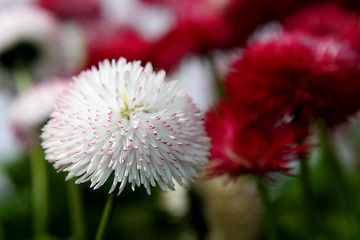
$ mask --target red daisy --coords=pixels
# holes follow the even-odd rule
[[[245,50],[241,59],[234,63],[233,70],[227,77],[226,86],[230,99],[237,104],[237,110],[248,113],[255,119],[266,119],[277,124],[285,121],[294,124],[300,124],[301,128],[308,123],[309,118],[321,118],[330,126],[341,123],[360,108],[360,81],[359,56],[346,44],[330,39],[313,37],[297,33],[291,33],[279,36],[264,42],[256,42]]]
[[[308,0],[302,1],[273,0],[272,0],[231,0],[227,6],[224,10],[223,14],[226,21],[227,25],[231,30],[232,36],[229,40],[229,46],[237,46],[245,44],[249,36],[256,28],[261,26],[271,21],[277,20],[277,21],[281,20],[285,17],[290,15],[302,6],[308,3]]]
[[[245,44],[250,34],[257,28],[271,21],[282,21],[296,12],[302,9],[317,3],[325,2],[325,0],[297,0],[293,1],[283,0],[231,0],[225,9],[223,15],[226,20],[227,25],[231,30],[232,36],[229,40],[228,44],[231,46],[237,46]],[[360,1],[356,0],[335,0],[331,1],[349,9],[353,9],[360,10]],[[348,28],[348,26],[340,25],[342,24],[336,22],[334,26],[340,26],[340,28]],[[332,14],[338,18],[340,16],[334,11]],[[343,18],[345,19],[349,19],[353,17],[352,13],[351,16]],[[305,22],[312,21],[304,18]],[[301,19],[297,23],[302,24]],[[337,20],[333,19],[334,23]],[[312,14],[305,16],[308,17]]]
[[[147,42],[140,36],[134,31],[130,29],[119,29],[116,27],[111,27],[110,28],[108,24],[96,26],[97,25],[91,25],[87,30],[87,41],[88,51],[87,68],[93,65],[98,65],[99,62],[105,59],[118,59],[119,57],[123,57],[129,60],[144,60],[145,56],[147,53],[149,46]]]
[[[292,31],[300,31],[322,37],[333,37],[342,41],[346,41],[355,48],[360,50],[360,29],[359,16],[354,12],[342,8],[334,4],[323,4],[321,5],[315,5],[304,9],[295,14],[284,21],[285,28]]]
[[[211,175],[229,174],[231,176],[237,176],[243,174],[257,174],[263,176],[272,171],[279,172],[289,172],[289,162],[296,159],[299,153],[307,148],[296,144],[298,138],[291,128],[275,127],[271,124],[264,122],[251,121],[242,117],[235,116],[235,112],[231,108],[230,103],[222,101],[218,106],[218,108],[207,113],[206,123],[206,127],[208,135],[211,139],[211,155],[208,170]]]

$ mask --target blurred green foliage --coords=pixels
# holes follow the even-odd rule
[[[197,233],[192,228],[192,218],[190,214],[182,218],[174,217],[161,206],[160,196],[162,192],[159,188],[153,188],[150,197],[142,187],[132,191],[128,185],[120,196],[116,197],[115,210],[109,228],[109,232],[108,239],[143,239],[141,240],[154,239],[164,240],[171,239],[181,239],[188,232]],[[31,226],[31,188],[30,183],[29,160],[28,156],[24,156],[19,159],[6,164],[5,169],[6,174],[10,179],[13,184],[14,191],[13,191],[0,201],[0,233],[3,239],[11,240],[28,239],[32,239]],[[71,230],[65,178],[65,173],[57,173],[49,163],[48,166],[50,193],[49,199],[50,209],[48,227],[49,231],[47,236],[42,236],[41,239],[75,239],[71,237]],[[97,229],[112,181],[108,181],[104,186],[99,189],[95,190],[90,189],[89,184],[82,184],[78,185],[83,195],[83,201],[86,221],[85,225],[88,232],[89,239],[93,239]]]
[[[302,185],[299,177],[276,174],[271,176],[274,182],[268,184],[271,196],[271,206],[275,215],[273,220],[279,235],[279,239],[299,240],[308,238],[309,231],[313,239],[319,240],[332,239],[336,240],[341,239],[360,239],[360,192],[359,188],[360,180],[359,169],[342,167],[330,163],[332,158],[336,157],[327,146],[319,146],[318,151],[309,161],[312,198],[311,221],[307,218]],[[203,196],[191,188],[188,192],[190,203],[186,216],[180,217],[175,217],[163,207],[162,196],[163,192],[158,188],[153,188],[149,197],[145,189],[140,187],[133,191],[128,185],[120,195],[115,198],[115,210],[108,231],[108,239],[114,239],[149,240],[153,239],[166,240],[193,240],[210,239],[206,216],[203,211]],[[15,161],[11,161],[2,166],[2,173],[8,177],[12,185],[0,199],[0,239],[13,240],[32,239],[31,190],[29,164],[29,156],[24,155]],[[70,240],[81,240],[73,237],[69,209],[69,202],[65,179],[67,173],[58,172],[47,162],[49,181],[49,199],[50,209],[47,235],[35,238],[41,240],[63,239]],[[89,183],[77,185],[82,194],[85,217],[86,221],[87,239],[91,239],[95,236],[112,181],[108,181],[105,185],[96,190],[92,190]],[[256,239],[268,239],[265,228],[263,224]],[[241,239],[241,231],[238,238]]]

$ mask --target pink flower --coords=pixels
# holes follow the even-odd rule
[[[41,82],[15,98],[11,106],[10,117],[11,122],[14,133],[18,140],[25,146],[29,146],[33,142],[39,141],[38,136],[40,132],[40,128],[50,119],[50,115],[52,111],[57,97],[67,88],[69,82],[62,79],[55,79],[57,80]]]

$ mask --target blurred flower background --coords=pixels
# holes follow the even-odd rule
[[[359,160],[360,118],[360,2],[356,0],[293,0],[18,0],[1,0],[0,6],[0,239],[108,239],[241,240],[272,239],[360,239],[360,164]],[[150,116],[159,120],[159,125],[149,125],[149,129],[155,129],[153,141],[161,141],[172,150],[161,149],[160,157],[168,153],[166,169],[155,168],[156,181],[161,187],[152,187],[150,197],[149,182],[154,180],[134,165],[127,184],[127,175],[121,185],[123,192],[112,200],[115,207],[102,237],[98,230],[109,191],[117,186],[116,176],[102,164],[105,157],[82,162],[71,160],[83,139],[72,139],[81,132],[73,125],[73,135],[64,136],[59,146],[51,138],[60,132],[45,133],[50,127],[43,127],[51,117],[52,131],[69,131],[66,121],[58,123],[58,119],[72,117],[71,107],[77,106],[76,121],[81,120],[78,112],[96,109],[98,100],[111,91],[121,70],[110,70],[110,62],[121,58],[129,62],[140,60],[143,67],[148,61],[159,76],[166,70],[165,83],[176,79],[179,87],[162,86],[169,94],[151,107],[162,109],[163,105],[170,104],[175,113],[166,109],[158,116]],[[115,100],[122,100],[124,117],[130,119],[129,113],[148,105],[126,97],[122,92]],[[162,139],[156,134],[165,134],[165,117],[174,125],[180,119],[188,131],[171,128],[171,134]],[[122,156],[123,147],[138,150],[138,146],[131,147],[132,138],[108,150],[108,155]],[[46,139],[42,145],[46,149],[55,144],[61,153],[44,156],[40,136],[41,132]],[[101,61],[108,71],[100,74],[110,81],[97,84],[96,70]],[[103,112],[105,122],[112,119],[106,108],[89,116],[100,119]],[[75,83],[76,79],[84,79],[86,75],[94,92]],[[145,66],[145,73],[138,79],[153,79],[152,70]],[[122,89],[143,89],[139,81],[135,87],[122,83]],[[80,97],[91,99],[84,105],[75,105]],[[132,189],[139,180],[146,188]],[[137,66],[127,79],[139,75]],[[52,163],[62,159],[56,170],[45,158]],[[201,166],[203,170],[195,181],[191,181]],[[120,139],[127,134],[119,130],[115,135]],[[134,162],[143,162],[141,150]],[[89,117],[90,130],[85,135],[96,129]],[[116,132],[117,123],[123,129],[121,120],[112,123]],[[145,153],[148,146],[144,139],[142,149]],[[148,156],[157,152],[156,143]],[[179,185],[184,177],[187,188]],[[99,182],[103,187],[91,189]],[[93,170],[82,168],[87,163]],[[212,145],[208,153],[208,139]],[[175,187],[174,191],[161,191]],[[187,162],[182,166],[178,160]]]

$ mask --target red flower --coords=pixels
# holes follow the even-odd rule
[[[211,140],[212,147],[210,151],[211,153],[210,162],[207,169],[210,175],[216,175],[227,174],[234,176],[245,174],[257,174],[263,176],[272,171],[281,172],[289,172],[289,162],[296,159],[299,153],[307,148],[296,144],[298,137],[291,128],[275,127],[269,122],[259,122],[246,119],[246,115],[239,116],[235,116],[235,112],[228,102],[221,102],[216,110],[211,111],[207,113],[206,124],[206,129]]]
[[[229,32],[225,28],[224,23],[219,13],[212,8],[201,1],[191,1],[176,1],[168,7],[173,11],[177,18],[176,23],[172,29],[159,39],[153,43],[150,49],[148,61],[152,62],[155,67],[163,69],[167,71],[171,70],[175,65],[179,63],[181,59],[187,55],[196,54],[202,54],[212,49],[223,47],[229,36]]]
[[[181,59],[187,55],[204,53],[211,49],[221,47],[223,36],[223,32],[218,22],[209,19],[207,22],[194,22],[190,21],[179,24],[164,36],[152,45],[150,50],[148,62],[150,61],[157,67],[168,71],[172,69],[175,65],[179,63]],[[219,28],[219,31],[215,30]]]
[[[225,9],[223,13],[225,20],[226,18],[227,26],[231,29],[232,35],[228,44],[229,46],[237,46],[245,44],[250,34],[254,32],[255,29],[271,21],[282,21],[296,12],[315,3],[326,2],[322,0],[247,0],[230,0],[230,2]],[[356,0],[334,0],[334,2],[349,9],[353,9],[360,10],[360,1]],[[337,23],[333,26],[340,26],[340,28],[348,28],[347,26],[343,26]],[[351,13],[348,19],[354,17]],[[303,18],[307,22],[311,21],[311,20]],[[297,22],[301,25],[301,19]],[[337,15],[334,11],[334,16]],[[305,16],[309,17],[310,15]]]
[[[223,13],[225,20],[226,18],[227,26],[231,29],[232,37],[228,44],[231,46],[239,46],[245,44],[250,34],[254,32],[255,29],[270,21],[276,20],[278,21],[291,14],[301,7],[307,4],[308,0],[299,1],[277,0],[230,0],[230,2],[225,9]]]
[[[92,25],[90,29],[87,30],[88,59],[86,64],[87,68],[93,65],[98,65],[98,62],[107,59],[117,59],[121,57],[125,57],[128,61],[137,60],[144,60],[146,54],[149,48],[148,43],[132,30],[128,29],[115,29],[108,26],[105,29],[105,26],[97,26]]]
[[[334,4],[323,4],[309,7],[298,12],[284,21],[285,28],[291,31],[300,31],[322,37],[333,37],[341,41],[347,41],[350,45],[359,50],[360,50],[360,27],[359,16],[353,12],[342,8]]]
[[[360,81],[359,56],[346,44],[329,39],[312,37],[299,34],[285,34],[276,38],[271,39],[266,42],[256,42],[247,48],[241,59],[234,63],[233,68],[226,81],[226,87],[231,100],[235,102],[239,111],[248,113],[255,119],[268,119],[274,123],[285,122],[298,123],[302,126],[308,122],[309,118],[321,118],[330,126],[341,123],[360,108]]]
[[[100,4],[98,0],[41,0],[37,0],[37,4],[42,7],[52,12],[57,16],[62,19],[86,19],[95,18],[100,16]]]

